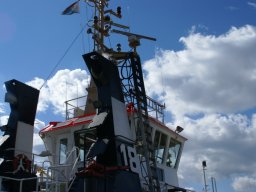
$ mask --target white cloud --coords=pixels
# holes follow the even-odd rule
[[[198,24],[200,25],[193,25],[189,31],[189,34],[195,34],[199,29],[201,33],[203,31],[208,31],[208,27],[202,24]]]
[[[64,115],[65,109],[64,101],[86,95],[86,89],[88,86],[89,80],[89,76],[85,70],[78,69],[74,70],[63,69],[65,70],[60,70],[50,79],[46,83],[43,79],[37,78],[27,83],[28,84],[38,89],[45,83],[45,86],[43,86],[40,92],[38,107],[38,113],[47,111],[52,109],[56,114],[60,114]],[[43,142],[39,135],[39,130],[45,127],[45,122],[39,121],[41,120],[36,119],[35,124],[34,136],[33,141],[33,154],[39,154],[46,149]],[[37,162],[41,162],[44,158],[35,157]]]
[[[245,110],[251,107],[255,107],[256,93],[256,55],[254,51],[256,48],[256,28],[248,25],[240,28],[233,27],[225,34],[219,36],[207,35],[203,35],[199,33],[191,33],[189,36],[180,38],[180,42],[184,44],[184,50],[179,51],[163,50],[159,50],[156,54],[155,58],[149,60],[144,63],[144,68],[146,75],[145,82],[148,92],[152,96],[156,96],[166,103],[167,110],[176,116],[182,117],[185,114],[191,114],[215,112],[236,112]]]
[[[254,8],[256,8],[256,3],[254,2],[248,1],[250,2],[247,2],[248,5]]]
[[[169,124],[178,124],[185,128],[183,134],[189,139],[186,144],[184,153],[181,160],[179,174],[181,178],[181,183],[185,183],[184,187],[190,185],[185,180],[202,182],[202,169],[201,162],[206,159],[208,167],[208,175],[216,177],[217,180],[223,178],[235,178],[232,185],[235,190],[239,192],[246,183],[250,187],[255,187],[255,178],[251,177],[256,169],[256,154],[253,152],[256,145],[256,114],[250,118],[237,112],[245,110],[255,107],[256,93],[255,82],[256,84],[256,56],[254,52],[256,48],[256,28],[248,25],[240,28],[232,28],[226,33],[219,36],[207,35],[203,35],[194,31],[186,37],[182,37],[180,40],[184,45],[184,49],[179,51],[165,50],[159,50],[154,58],[144,63],[144,68],[146,75],[145,80],[145,84],[147,88],[147,93],[152,96],[160,98],[161,101],[166,103],[167,108],[167,112],[172,113],[175,120]],[[42,88],[40,95],[38,110],[40,112],[45,111],[51,106],[56,113],[63,113],[64,105],[64,101],[84,94],[89,81],[89,75],[84,71],[79,69],[71,71],[66,69],[57,72],[52,78],[47,81],[46,86]],[[38,153],[43,149],[43,145],[37,134],[38,130],[36,127],[34,141],[35,147],[34,152]],[[38,88],[43,84],[44,80],[36,78],[28,83]],[[200,115],[200,118],[190,118],[195,115]],[[248,175],[245,177],[237,177],[237,175]],[[39,124],[44,126],[44,123],[40,122]]]
[[[38,119],[36,119],[34,125],[35,133],[39,133],[40,130],[44,127],[45,127],[45,122],[42,121]]]
[[[84,96],[86,93],[86,89],[88,86],[89,80],[89,76],[85,70],[78,69],[74,70],[63,69],[65,70],[60,70],[50,79],[46,82],[45,86],[41,88],[38,105],[37,113],[44,112],[52,109],[55,113],[63,115],[65,111],[65,107],[64,103],[66,100],[75,98],[80,96]],[[41,128],[45,127],[45,123],[37,119],[36,118],[35,125],[33,141],[33,153],[38,154],[45,149],[44,145],[42,140],[38,134]],[[44,84],[44,80],[39,78],[35,78],[26,84],[39,89]],[[4,125],[7,124],[8,116],[0,116],[0,125]],[[0,114],[1,112],[5,113],[4,108],[0,104]],[[41,161],[41,158],[37,158],[37,160]]]
[[[181,178],[185,178],[187,180],[195,180],[200,181],[202,177],[202,166],[201,164],[203,160],[207,160],[208,170],[208,175],[217,177],[218,178],[230,178],[236,175],[245,174],[252,175],[256,169],[256,154],[253,153],[256,143],[255,137],[256,135],[256,123],[255,125],[256,115],[251,119],[243,115],[237,114],[224,115],[212,114],[197,120],[186,118],[180,121],[182,125],[185,129],[183,134],[189,139],[185,145],[184,153],[181,160],[180,171]]]
[[[39,154],[46,149],[45,148],[43,141],[39,135],[38,133],[34,133],[33,138],[33,153],[35,154]]]
[[[232,185],[233,189],[234,189],[238,192],[255,192],[256,186],[256,178],[254,177],[242,176],[244,177],[239,177],[235,178],[235,179]]]
[[[184,49],[179,51],[167,50],[159,50],[153,59],[149,60],[144,63],[145,78],[145,83],[148,95],[159,99],[167,105],[166,111],[172,114],[172,122],[168,123],[173,126],[179,125],[185,128],[183,135],[188,138],[180,164],[179,176],[181,185],[188,186],[192,182],[198,183],[202,182],[202,161],[207,160],[207,173],[208,177],[214,176],[217,180],[235,178],[242,175],[250,177],[255,174],[256,166],[254,149],[256,145],[256,113],[251,118],[240,113],[249,109],[255,108],[256,92],[256,55],[254,51],[256,48],[256,27],[247,25],[240,28],[233,27],[226,33],[218,36],[198,34],[193,28],[188,36],[180,38],[180,42],[184,44]],[[240,192],[238,186],[242,185],[241,179],[236,181],[236,190]]]
[[[238,7],[234,6],[228,6],[227,9],[231,10],[229,11],[234,11],[240,9]]]
[[[3,113],[5,113],[4,104],[5,103],[0,103],[0,114]]]
[[[89,80],[89,76],[85,70],[78,69],[74,70],[63,69],[65,70],[60,70],[50,79],[46,82],[45,86],[41,88],[38,106],[38,112],[42,112],[48,110],[50,106],[51,107],[52,107],[54,112],[60,114],[64,114],[65,107],[64,102],[67,100],[86,95],[86,90],[85,90],[88,85]],[[35,79],[27,83],[30,85],[39,89],[39,88],[43,85],[44,81],[43,79],[35,78]]]
[[[8,120],[9,116],[3,115],[4,116],[0,116],[0,126],[5,125],[6,125]]]
[[[42,140],[40,136],[39,135],[39,131],[46,126],[45,122],[42,121],[38,119],[35,120],[34,129],[33,144],[33,153],[38,154],[42,151],[46,149],[45,148]]]

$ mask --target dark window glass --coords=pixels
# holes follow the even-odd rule
[[[66,162],[67,156],[67,150],[68,142],[67,138],[62,138],[61,140],[60,138],[60,143],[59,158],[60,156],[59,160],[59,164],[64,164]]]
[[[171,138],[168,150],[167,157],[166,165],[170,167],[174,167],[172,168],[176,167],[177,159],[178,158],[181,145],[181,143],[176,140],[172,138]]]
[[[164,156],[166,145],[167,139],[167,135],[164,134],[158,131],[156,131],[155,134],[154,142],[155,152],[156,162],[159,163],[163,163],[164,161]]]

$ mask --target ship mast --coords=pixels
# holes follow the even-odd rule
[[[137,34],[115,29],[112,29],[112,27],[116,27],[120,29],[124,29],[128,30],[130,26],[128,26],[113,22],[113,21],[110,16],[113,16],[120,19],[122,18],[121,8],[119,5],[116,9],[116,11],[111,10],[113,9],[105,9],[108,8],[108,2],[110,1],[104,0],[90,0],[88,1],[94,4],[94,6],[95,10],[93,24],[92,26],[93,30],[92,29],[88,29],[87,33],[92,33],[92,37],[94,42],[94,51],[96,51],[100,53],[108,53],[112,55],[114,60],[115,58],[116,60],[122,59],[124,58],[120,56],[124,54],[124,52],[121,52],[120,45],[120,44],[116,46],[118,47],[116,51],[111,48],[108,48],[104,41],[105,37],[106,37],[110,36],[110,33],[114,33],[126,36],[128,37],[129,45],[133,49],[134,53],[136,51],[136,47],[140,45],[140,39],[145,39],[155,41],[157,40],[155,38]],[[119,55],[119,57],[116,56]]]
[[[101,52],[104,51],[104,32],[107,33],[107,32],[104,28],[105,24],[104,17],[104,10],[106,5],[107,7],[107,2],[104,0],[99,0],[98,2],[96,1],[91,1],[95,3],[95,12],[93,28],[94,28],[94,33],[93,37],[94,41],[94,46],[95,51]]]
[[[87,32],[92,34],[92,38],[94,42],[94,51],[103,56],[107,54],[109,58],[108,59],[117,65],[122,65],[121,68],[126,68],[126,71],[131,71],[131,74],[122,77],[126,83],[129,82],[128,89],[122,81],[123,93],[127,102],[132,102],[137,111],[138,127],[137,126],[136,144],[137,148],[141,151],[145,161],[147,170],[147,179],[148,191],[153,192],[160,192],[160,185],[157,173],[157,169],[154,151],[154,145],[152,139],[152,127],[149,125],[147,104],[148,98],[146,95],[142,72],[142,68],[139,55],[137,54],[136,49],[140,44],[140,39],[145,39],[155,41],[157,40],[154,38],[124,31],[124,29],[129,29],[129,27],[121,24],[116,23],[111,20],[111,16],[113,16],[120,19],[122,17],[121,12],[121,7],[117,7],[116,12],[111,9],[107,9],[109,0],[90,0],[88,1],[94,4],[95,14],[92,27],[94,29],[88,29]],[[104,40],[110,33],[114,33],[126,36],[128,37],[129,46],[132,48],[133,52],[122,52],[120,43],[117,46],[117,50],[114,50],[106,46]],[[91,79],[90,87],[88,91],[88,98],[93,98],[91,94],[95,95],[96,88],[95,83]],[[88,108],[89,103],[87,98],[86,108]],[[112,27],[116,27],[120,29],[112,29]]]

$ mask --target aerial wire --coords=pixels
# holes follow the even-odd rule
[[[108,39],[110,48],[114,48],[112,46],[110,37],[106,38]]]
[[[44,87],[47,82],[52,75],[53,73],[59,65],[60,65],[64,58],[67,54],[73,45],[81,34],[86,26],[87,25],[84,25],[77,35],[75,37],[64,53],[53,68],[47,77],[45,81],[42,85],[39,90],[43,89],[41,88]]]
[[[161,92],[162,92],[161,96],[165,96],[164,95],[166,88],[166,82],[164,76],[165,78],[165,71],[163,70],[163,66],[159,66],[161,70],[160,69],[161,76],[160,74],[161,78],[161,90],[162,88]],[[161,54],[160,51],[161,51],[159,47],[159,45],[158,47],[156,42],[155,49],[155,55],[156,65],[161,65],[161,63],[159,58],[159,54]]]
[[[131,20],[130,15],[130,9],[129,5],[126,7],[127,11],[128,24],[129,28],[128,30],[130,33],[131,29],[131,22],[130,18]]]
[[[88,13],[89,11],[88,6],[92,7],[91,6],[87,1],[86,6],[86,19],[89,23],[89,20],[90,22]],[[89,35],[87,35],[88,47],[88,52],[90,52],[91,48],[91,44]],[[91,18],[93,18],[92,16]],[[87,24],[88,26],[88,23]]]
[[[85,45],[84,38],[85,40],[84,36],[84,33],[82,33],[82,45],[83,53],[85,53]],[[82,22],[80,25],[81,28],[83,28]]]
[[[82,45],[83,53],[85,53],[85,43],[84,38],[85,40],[84,35],[84,34],[83,32],[81,37],[82,41]],[[80,26],[82,30],[83,26],[83,22],[82,17],[83,17],[81,13],[80,15]]]

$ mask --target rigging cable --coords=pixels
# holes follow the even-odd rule
[[[93,16],[92,15],[90,20],[89,18],[89,14],[88,16],[89,11],[88,6],[92,7],[93,6],[88,3],[90,2],[86,2],[86,20],[88,21],[87,24],[88,28],[92,27],[90,25],[89,27],[89,22],[92,21]],[[91,48],[90,38],[88,34],[87,36],[88,46],[88,52],[90,52]]]
[[[82,35],[82,45],[83,51],[85,54],[85,47],[84,36],[84,32]],[[83,28],[82,24],[80,24],[81,28]]]
[[[111,41],[110,37],[107,37],[107,38],[109,42],[109,47],[113,49],[111,42]]]
[[[56,69],[61,63],[64,58],[67,54],[73,45],[81,34],[86,26],[85,24],[73,40],[66,50],[62,56],[56,64],[51,71],[42,85],[39,90],[41,90],[44,86],[50,77]]]
[[[131,18],[130,14],[131,16],[130,11],[130,7],[129,4],[126,8],[127,10],[128,24],[129,28],[128,30],[130,33],[131,27]]]
[[[85,40],[84,34],[84,32],[81,37],[82,43],[82,47],[84,54],[85,52],[85,43],[84,38]],[[80,24],[81,30],[83,27],[83,23],[82,25],[83,21],[82,23],[83,17],[82,19],[82,14],[80,14]],[[86,17],[86,19],[87,19],[87,18]]]

